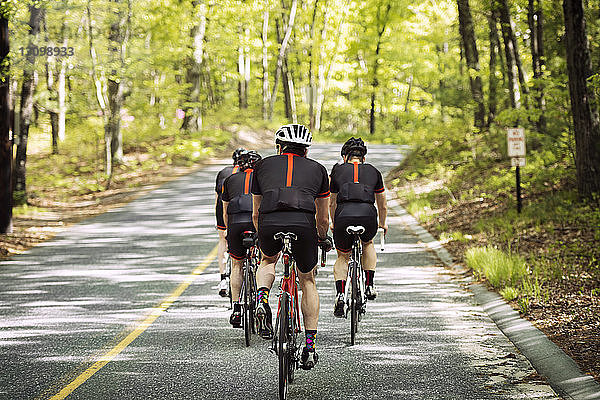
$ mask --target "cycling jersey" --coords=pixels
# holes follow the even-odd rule
[[[337,164],[333,168],[331,174],[331,193],[337,193],[337,203],[352,202],[356,202],[375,203],[375,193],[382,193],[384,189],[383,181],[381,173],[374,167],[370,164],[354,162],[352,163]]]
[[[252,213],[252,196],[250,191],[253,173],[253,169],[249,168],[243,171],[235,173],[226,178],[223,185],[223,190],[221,196],[222,200],[228,202],[227,214],[229,215],[229,221],[243,219],[251,219]]]
[[[374,205],[375,201],[375,194],[385,192],[381,173],[370,164],[354,162],[335,165],[332,170],[331,177],[331,193],[337,193],[333,235],[336,249],[343,252],[350,252],[352,245],[352,237],[346,233],[346,228],[351,225],[362,225],[366,230],[360,237],[363,242],[371,241],[377,232],[378,225],[377,220],[377,211]]]
[[[233,166],[228,166],[223,169],[217,174],[215,188],[215,192],[217,193],[217,197],[215,213],[217,225],[217,229],[224,230],[226,229],[223,218],[223,208],[221,196],[224,180],[232,174],[238,171],[239,167],[231,165]]]
[[[315,199],[329,196],[329,183],[325,167],[313,160],[291,153],[271,156],[261,160],[255,166],[255,176],[252,187],[252,193],[263,196],[259,211],[262,215],[278,211],[300,211],[315,214]]]
[[[222,196],[222,200],[228,203],[227,212],[228,216],[227,233],[228,252],[234,258],[239,260],[245,258],[247,254],[247,250],[243,245],[242,234],[247,231],[255,232],[255,228],[252,222],[252,197],[250,190],[253,173],[252,169],[249,168],[243,171],[235,173],[226,178],[223,184]]]
[[[251,190],[253,194],[262,195],[262,201],[259,210],[259,227],[258,234],[261,251],[267,256],[273,256],[280,252],[282,247],[282,242],[273,238],[274,234],[278,232],[291,232],[297,234],[298,240],[292,243],[292,254],[300,271],[306,273],[312,270],[317,262],[317,235],[315,215],[315,199],[329,197],[329,182],[326,170],[322,165],[315,161],[293,153],[285,153],[280,155],[271,156],[263,159],[255,165],[254,177]]]

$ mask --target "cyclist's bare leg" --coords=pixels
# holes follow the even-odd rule
[[[346,280],[348,272],[348,265],[349,259],[351,252],[342,252],[337,249],[337,254],[338,256],[334,265],[334,280],[337,281],[342,280]]]
[[[272,286],[275,279],[275,265],[279,257],[279,253],[274,256],[270,257],[263,254],[261,262],[257,270],[256,275],[256,282],[258,288],[265,287],[270,290]]]
[[[238,302],[239,300],[240,292],[242,284],[243,277],[242,268],[243,264],[243,260],[237,260],[232,257],[232,268],[230,280],[232,296],[232,302]]]
[[[306,273],[298,272],[299,281],[302,292],[301,307],[303,316],[304,324],[306,330],[317,330],[318,320],[320,305],[318,292],[313,271]]]
[[[363,242],[362,246],[363,248],[362,259],[363,269],[365,272],[365,283],[367,287],[365,292],[367,299],[372,300],[376,298],[377,294],[374,288],[374,280],[375,270],[377,259],[375,248],[373,241],[372,240],[368,242]]]
[[[258,291],[257,296],[257,301],[258,303],[256,311],[257,321],[259,325],[259,335],[265,339],[271,339],[273,334],[272,325],[272,316],[268,302],[269,292],[273,284],[275,277],[275,264],[279,258],[279,254],[271,257],[265,256],[263,253],[261,262],[256,272],[256,280]]]
[[[362,260],[363,270],[375,271],[376,264],[377,260],[377,257],[374,244],[372,240],[368,242],[362,242],[363,251],[362,256]]]
[[[217,257],[220,274],[225,274],[225,255],[227,248],[226,235],[226,231],[221,229],[217,229],[219,237],[217,252]]]

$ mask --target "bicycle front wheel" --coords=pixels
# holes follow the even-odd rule
[[[290,363],[290,354],[289,349],[290,345],[289,340],[289,293],[283,292],[280,299],[280,307],[278,319],[279,330],[278,341],[279,373],[279,396],[280,400],[285,400],[287,397],[288,383],[288,379]]]
[[[350,301],[351,325],[351,345],[355,345],[355,338],[358,326],[358,290],[357,263],[353,261],[349,263],[349,267],[351,272],[351,297]]]

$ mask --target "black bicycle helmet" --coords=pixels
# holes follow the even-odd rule
[[[232,157],[234,164],[235,165],[239,165],[239,160],[241,155],[245,152],[246,152],[246,149],[239,147],[241,148],[238,148],[233,152]]]
[[[254,168],[255,164],[262,159],[261,155],[259,154],[255,151],[249,151],[247,156],[247,160],[246,162],[248,167],[250,168]]]
[[[357,154],[361,157],[364,157],[367,153],[367,148],[364,142],[361,138],[356,138],[352,137],[347,140],[344,144],[341,149],[341,156],[343,157],[351,153]]]
[[[263,158],[255,151],[244,151],[240,156],[239,164],[243,171],[244,170],[248,168],[254,168],[255,165],[257,161],[261,160]]]

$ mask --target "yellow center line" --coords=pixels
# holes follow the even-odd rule
[[[148,317],[138,324],[136,328],[126,337],[108,352],[103,355],[91,366],[67,385],[55,395],[50,398],[50,400],[60,400],[65,398],[124,350],[130,344],[148,328],[162,313],[168,309],[189,286],[192,283],[196,280],[198,275],[201,274],[216,257],[217,253],[217,246],[215,246],[205,258],[179,286],[159,305],[155,307]]]

